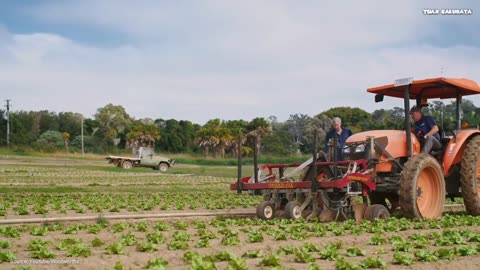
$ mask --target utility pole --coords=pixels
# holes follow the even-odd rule
[[[84,118],[82,114],[81,123],[81,146],[82,156],[84,156],[84,131],[83,133],[84,129]]]
[[[10,122],[9,118],[10,106],[10,101],[12,100],[8,99],[6,101],[6,105],[7,113],[6,111],[7,127],[7,147],[9,147],[10,143]]]

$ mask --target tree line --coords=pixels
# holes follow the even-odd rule
[[[20,111],[10,112],[10,144],[14,147],[28,147],[39,151],[50,152],[58,151],[77,152],[81,151],[81,127],[83,121],[84,133],[84,152],[101,153],[116,153],[142,146],[154,147],[157,152],[202,154],[207,157],[221,158],[251,155],[256,143],[260,153],[284,156],[299,153],[310,153],[312,149],[312,131],[316,128],[321,143],[331,127],[333,117],[341,117],[344,126],[350,128],[354,133],[366,130],[379,129],[403,129],[404,119],[404,112],[403,108],[382,109],[369,113],[359,108],[337,107],[321,112],[313,117],[305,114],[293,114],[285,121],[279,121],[274,115],[267,118],[258,117],[249,121],[213,119],[202,125],[187,120],[165,119],[133,119],[121,105],[108,104],[98,109],[93,118],[84,118],[81,114],[72,112],[28,111]],[[445,104],[439,101],[432,101],[429,106],[424,108],[424,113],[435,117],[438,123],[447,134],[455,129],[455,103]],[[470,126],[477,127],[480,123],[480,107],[476,107],[472,101],[464,100],[462,104],[463,121],[468,122]],[[6,146],[6,112],[0,109],[0,146]],[[238,146],[240,141],[242,146],[240,152]]]

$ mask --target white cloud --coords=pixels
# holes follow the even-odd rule
[[[154,1],[138,2],[81,1],[49,3],[29,11],[40,20],[63,25],[80,24],[108,31],[116,31],[125,35],[127,42],[112,48],[90,45],[53,33],[14,34],[0,28],[0,56],[8,56],[11,60],[0,62],[0,87],[3,96],[13,99],[17,109],[35,110],[76,111],[91,117],[98,108],[109,103],[122,105],[135,117],[187,119],[201,124],[212,118],[233,119],[275,115],[284,120],[294,113],[316,114],[333,106],[357,106],[368,111],[389,106],[402,106],[401,101],[387,100],[381,104],[373,104],[373,95],[366,93],[366,88],[391,83],[395,78],[411,76],[419,78],[440,76],[441,67],[446,67],[445,76],[471,78],[480,82],[480,77],[475,71],[480,70],[480,47],[456,46],[441,49],[432,44],[418,44],[426,33],[437,33],[439,27],[420,13],[423,7],[414,2],[388,3],[381,1],[357,4],[346,8],[334,3],[263,1],[226,2],[222,1],[192,2],[187,4]]]

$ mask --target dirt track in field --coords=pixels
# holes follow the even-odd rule
[[[40,166],[44,165],[49,166],[94,166],[111,167],[114,165],[108,163],[106,160],[85,160],[79,159],[57,158],[52,158],[34,157],[4,156],[0,156],[0,165],[29,165]],[[175,167],[184,168],[197,168],[202,166],[197,165],[183,164],[175,164]]]

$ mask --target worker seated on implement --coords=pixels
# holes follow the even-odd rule
[[[352,131],[346,127],[342,127],[342,122],[340,118],[339,117],[335,117],[334,119],[333,117],[333,122],[332,129],[327,133],[325,141],[324,152],[327,153],[329,152],[329,146],[330,140],[337,138],[337,146],[336,153],[337,161],[339,161],[343,160],[343,147],[348,137],[352,136]]]
[[[430,116],[423,115],[421,107],[414,106],[410,112],[412,118],[415,122],[415,126],[414,133],[421,143],[422,145],[422,153],[429,153],[433,150],[438,150],[442,148],[442,145],[440,141],[439,127],[438,127],[434,118]]]

